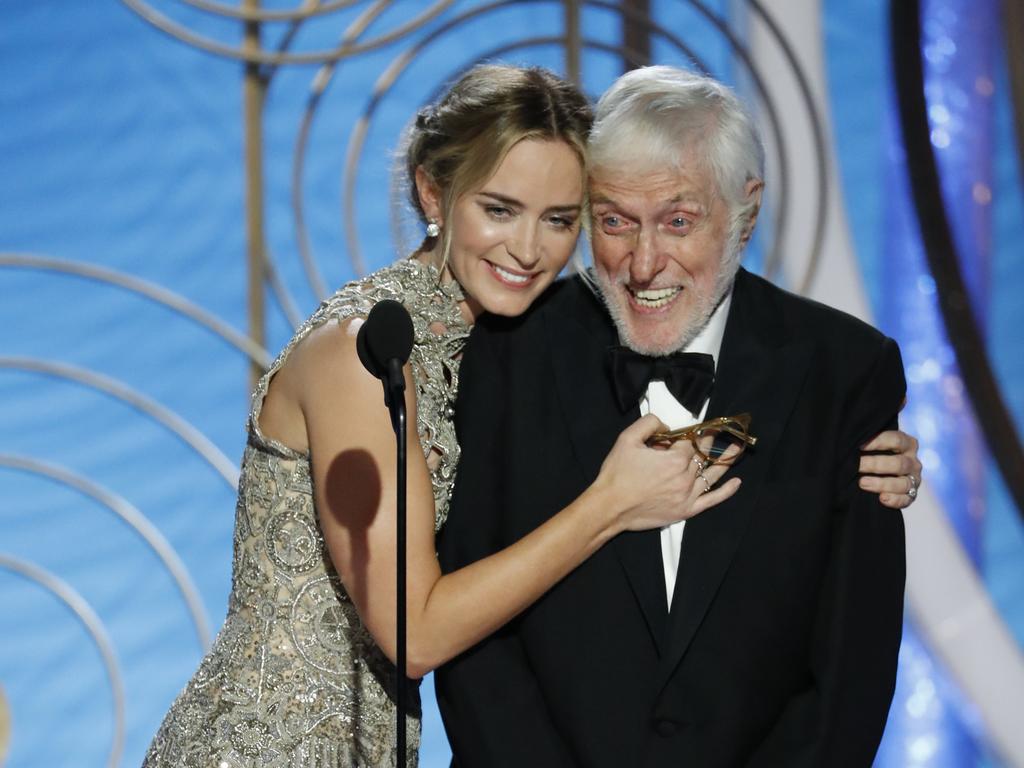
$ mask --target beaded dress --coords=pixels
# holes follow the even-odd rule
[[[435,267],[404,259],[340,289],[303,324],[255,388],[248,423],[248,440],[242,461],[235,521],[232,585],[226,620],[212,647],[168,713],[147,753],[144,768],[225,768],[341,768],[394,766],[396,725],[392,665],[370,636],[331,564],[314,508],[309,457],[261,434],[258,421],[270,379],[299,342],[319,325],[366,315],[375,302],[387,298],[401,301],[413,319],[415,340],[410,359],[417,400],[417,433],[429,466],[435,501],[435,528],[440,529],[446,517],[459,455],[452,417],[458,382],[459,358],[469,330],[457,304],[463,298],[457,283],[441,284]],[[417,765],[421,712],[418,691],[410,686],[407,767]]]

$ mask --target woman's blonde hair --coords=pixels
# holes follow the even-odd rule
[[[409,129],[406,142],[404,170],[413,209],[422,221],[427,221],[416,187],[416,170],[421,167],[440,191],[444,221],[450,221],[453,206],[461,196],[480,186],[492,176],[511,148],[524,139],[562,140],[575,151],[584,172],[586,165],[586,144],[593,118],[588,100],[576,87],[543,68],[487,64],[474,67],[461,76],[435,105],[422,109]],[[446,263],[451,241],[450,228],[443,227],[441,254]]]

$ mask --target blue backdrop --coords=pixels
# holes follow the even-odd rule
[[[8,710],[11,734],[6,766],[137,766],[159,721],[223,619],[229,583],[234,481],[248,405],[248,357],[230,331],[246,332],[242,65],[165,36],[120,1],[4,3],[0,40],[0,447],[0,724]],[[564,69],[562,48],[544,37],[562,34],[562,4],[541,2],[484,9],[484,2],[454,2],[402,39],[340,64],[315,107],[296,187],[294,153],[317,67],[293,64],[275,71],[265,111],[267,242],[279,286],[268,292],[267,351],[276,353],[322,291],[396,257],[389,177],[396,140],[407,117],[459,70],[486,54]],[[893,120],[885,3],[823,3],[829,94],[843,197],[862,269],[880,324],[904,346],[911,385],[910,427],[922,437],[927,481],[954,494],[947,503],[1004,619],[1024,642],[1024,533],[1019,518],[984,456],[968,404],[949,405],[959,379],[935,315],[935,298],[912,227]],[[996,3],[981,3],[970,28],[957,24],[969,3],[933,3],[932,110],[937,129],[952,122],[946,144],[964,149],[947,162],[947,203],[959,223],[969,274],[996,371],[1020,431],[1024,424],[1024,360],[1021,356],[1024,208]],[[880,765],[972,766],[997,765],[966,703],[911,633]],[[613,48],[622,39],[619,16],[594,4],[583,13],[583,84],[596,95],[622,70]],[[685,36],[711,71],[734,82],[736,66],[722,35],[686,2],[651,2],[652,16]],[[240,41],[240,26],[169,0],[152,4],[184,27],[230,45]],[[297,49],[332,47],[346,25],[370,4],[359,4],[300,29]],[[427,679],[423,766],[446,766],[447,750]],[[385,34],[423,11],[428,2],[396,2],[370,26],[368,36]],[[969,459],[944,453],[941,437],[951,429],[979,467],[966,486],[955,472]],[[956,90],[947,78],[973,66],[970,86],[987,77],[968,103],[941,101]],[[374,82],[408,50],[414,51],[389,88],[374,98]],[[683,65],[687,59],[667,41],[655,39],[653,59]],[[937,375],[912,353],[923,344],[935,353]],[[723,1],[706,5],[727,19],[735,4]],[[348,203],[344,191],[346,167],[356,193]],[[280,25],[264,39],[269,48],[286,30]],[[292,204],[296,189],[302,195],[301,220]],[[300,257],[305,236],[312,268]]]

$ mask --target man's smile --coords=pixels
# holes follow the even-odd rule
[[[674,302],[683,290],[683,286],[677,286],[662,288],[649,288],[641,289],[633,288],[627,285],[625,287],[630,300],[630,304],[642,311],[659,310]]]

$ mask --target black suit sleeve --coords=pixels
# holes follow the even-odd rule
[[[459,768],[549,768],[567,768],[574,765],[549,716],[546,704],[512,623],[436,671],[435,680],[438,702],[454,756],[453,765]],[[502,522],[504,425],[512,415],[500,341],[479,326],[473,333],[461,365],[456,418],[462,453],[448,519],[438,542],[438,552],[443,571],[450,572],[489,555],[512,543],[505,534]]]
[[[869,373],[853,386],[843,424],[833,511],[834,521],[829,562],[820,595],[809,658],[811,685],[788,702],[775,725],[747,763],[748,768],[779,766],[798,768],[840,767],[865,768],[871,765],[881,739],[894,689],[898,654],[901,639],[905,569],[904,527],[901,513],[881,506],[877,496],[857,488],[859,446],[882,428],[896,428],[896,415],[903,398],[904,383],[898,347],[888,338]]]

